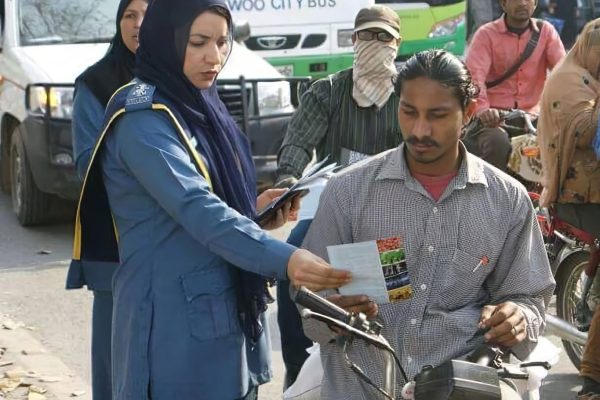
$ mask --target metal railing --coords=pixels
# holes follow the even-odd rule
[[[240,76],[239,79],[221,79],[217,81],[217,87],[221,98],[236,121],[245,133],[249,133],[250,122],[255,121],[285,117],[291,117],[294,111],[290,111],[275,113],[271,113],[267,115],[260,115],[259,106],[258,85],[263,83],[278,82],[286,82],[290,85],[292,105],[297,105],[299,96],[311,81],[311,77],[296,77],[266,78],[250,79]],[[235,89],[239,89],[239,101],[235,100],[236,96]],[[237,101],[241,107],[241,113],[235,108]],[[227,86],[234,88],[233,90]]]

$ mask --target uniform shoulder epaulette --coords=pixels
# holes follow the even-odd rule
[[[127,96],[125,100],[125,110],[129,112],[130,111],[135,111],[145,109],[151,109],[154,97],[156,87],[147,83],[141,82],[135,82],[132,86],[128,87],[128,91]]]

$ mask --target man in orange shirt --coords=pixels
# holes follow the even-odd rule
[[[498,19],[480,27],[475,34],[466,57],[466,64],[481,91],[477,104],[476,113],[484,127],[473,139],[466,141],[467,149],[502,170],[506,170],[511,148],[509,137],[506,131],[500,127],[501,121],[499,111],[518,108],[537,116],[539,109],[538,104],[548,72],[565,56],[565,49],[555,28],[549,23],[531,18],[537,5],[537,0],[500,0],[504,14]],[[534,34],[539,36],[538,42],[530,56],[508,77],[506,73],[517,64]]]

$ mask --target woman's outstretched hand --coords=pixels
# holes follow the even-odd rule
[[[333,288],[337,288],[351,281],[351,274],[347,271],[332,268],[325,260],[304,249],[298,249],[292,255],[289,260],[287,270],[288,278],[294,286],[298,287],[303,286],[313,291],[318,291]]]
[[[297,218],[297,213],[300,207],[300,196],[294,197],[275,213],[275,216],[262,225],[261,227],[266,230],[271,230],[279,228],[289,221],[295,221]],[[267,189],[257,197],[257,207],[258,213],[274,200],[283,195],[288,190],[284,188],[282,189]]]

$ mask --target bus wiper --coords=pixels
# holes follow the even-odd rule
[[[27,39],[26,42],[27,45],[37,45],[52,44],[63,43],[64,41],[63,37],[58,36],[54,35],[56,36],[39,37]]]

